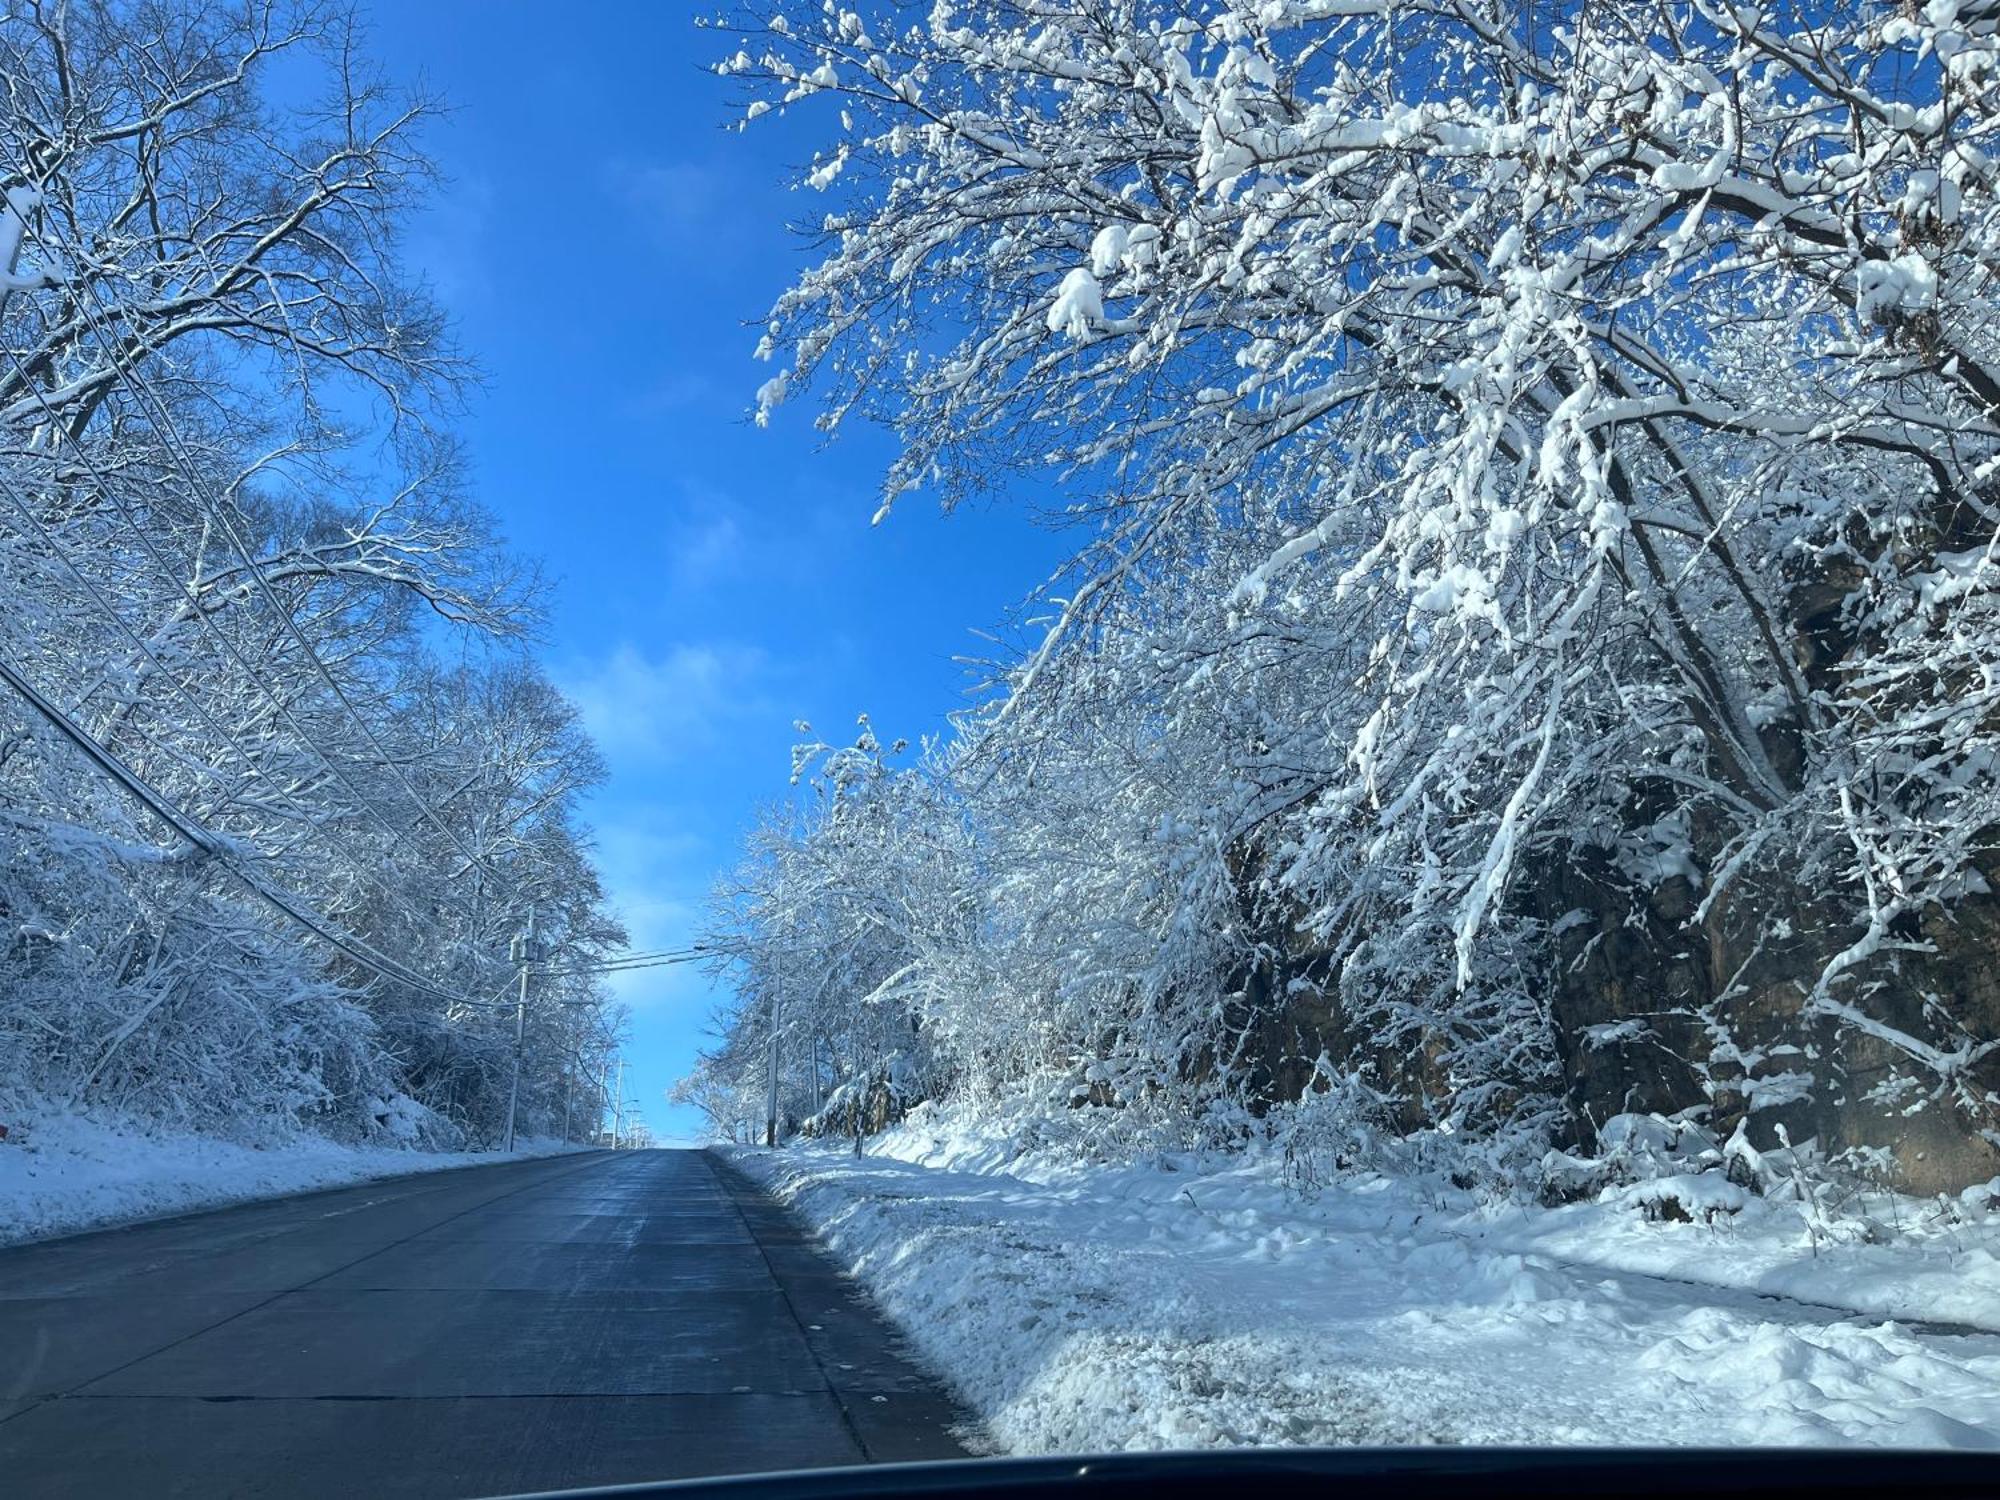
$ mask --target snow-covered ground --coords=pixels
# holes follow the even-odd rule
[[[1910,1327],[1884,1314],[2000,1328],[2000,1216],[1979,1203],[1883,1205],[1899,1217],[1882,1244],[1814,1242],[1794,1209],[1757,1200],[1713,1224],[1648,1222],[1628,1193],[1562,1210],[1481,1207],[1450,1188],[1357,1176],[1304,1201],[1286,1192],[1273,1162],[1165,1159],[1143,1167],[1075,1167],[1022,1159],[934,1122],[894,1131],[858,1160],[836,1146],[731,1151],[731,1159],[798,1207],[906,1330],[918,1352],[984,1417],[996,1446],[1015,1453],[1275,1443],[1860,1443],[2000,1447],[2000,1333]]]
[[[148,1130],[80,1115],[55,1113],[41,1116],[0,1144],[0,1244],[77,1231],[130,1220],[390,1176],[550,1154],[570,1149],[558,1141],[522,1141],[516,1153],[438,1153],[391,1147],[347,1146],[304,1132],[256,1147],[183,1132]]]

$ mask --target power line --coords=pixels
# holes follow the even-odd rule
[[[542,978],[594,977],[694,962],[711,956],[713,950],[698,946],[685,950],[667,950],[655,953],[615,956],[600,962],[579,964],[562,968],[532,967],[532,972]],[[455,1003],[463,1006],[493,1009],[512,1009],[515,1003],[499,998],[516,983],[511,976],[483,1000],[460,1000]],[[578,1005],[595,1002],[565,1001],[563,1005]]]
[[[165,677],[189,708],[248,763],[254,764],[256,757],[199,699],[107,598],[61,543],[35,515],[32,507],[0,468],[0,486],[16,510],[76,580],[99,609],[130,639],[137,650]],[[372,862],[346,843],[332,827],[320,821],[282,785],[265,782],[302,819],[306,827],[326,838],[351,864],[407,916],[415,918],[418,913],[371,868]],[[221,774],[212,768],[203,768],[219,780]]]
[[[182,433],[156,392],[136,374],[137,356],[151,351],[142,337],[128,351],[108,334],[97,313],[114,317],[89,275],[74,282],[83,295],[70,303],[107,359],[112,378],[123,385],[152,420],[169,460],[222,533],[258,590],[317,675],[425,820],[433,824],[469,863],[505,890],[514,890],[514,882],[469,845],[415,787],[283,602],[229,510],[197,471]],[[352,935],[338,932],[300,899],[236,864],[229,845],[173,804],[9,666],[6,679],[97,764],[179,834],[218,860],[255,894],[381,976],[426,991],[448,1001],[461,1001]],[[243,669],[324,768],[347,788],[357,804],[401,845],[404,835],[307,731],[264,675],[210,617],[202,599],[183,579],[80,442],[73,449],[84,469],[169,580],[179,585],[189,611]],[[98,591],[10,486],[17,507],[102,607],[226,744],[254,759]],[[22,384],[58,431],[62,424],[42,391],[11,348],[8,355]],[[280,786],[275,788],[312,828],[335,838]],[[22,224],[45,252],[55,252],[38,224]],[[342,850],[365,873],[368,863]]]
[[[422,816],[444,834],[474,868],[488,875],[504,891],[513,891],[513,882],[472,849],[414,787],[313,647],[289,609],[285,607],[223,505],[207,490],[186,452],[176,425],[143,381],[138,380],[91,310],[91,305],[110,315],[89,276],[76,279],[83,296],[72,303],[104,352],[116,376],[148,411],[171,455],[173,463],[225,535],[257,587],[311,665],[379,757],[381,765],[398,782]],[[49,406],[10,351],[17,370],[46,413]],[[55,250],[32,223],[26,229],[44,251],[54,254]],[[362,795],[342,776],[342,780],[357,797]],[[93,477],[104,483],[92,468]]]
[[[399,847],[407,844],[406,833],[388,818],[308,732],[279,693],[212,618],[194,587],[182,580],[179,572],[80,443],[75,449],[78,460],[101,494],[110,502],[171,585],[178,588],[196,621],[246,674],[305,747],[319,760],[322,767],[348,791],[358,808],[376,821]],[[16,354],[8,350],[10,360],[50,422],[59,425],[59,419],[38,387],[34,386]]]
[[[683,951],[608,960],[600,963],[557,970],[545,970],[539,971],[551,977],[613,974],[697,962],[712,956],[712,950],[698,947]]]
[[[694,958],[704,958],[714,951],[708,944],[697,942],[685,948],[661,948],[645,954],[614,954],[590,964],[589,968],[610,968],[627,964],[641,964],[657,958],[663,962],[685,962]]]
[[[0,677],[92,762],[170,828],[272,908],[285,915],[378,976],[453,1003],[460,999],[357,938],[332,926],[299,897],[263,879],[238,863],[232,842],[209,831],[141,777],[58,706],[46,698],[11,664],[0,658]]]

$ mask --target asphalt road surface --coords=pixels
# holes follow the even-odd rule
[[[720,1162],[693,1150],[575,1155],[404,1178],[0,1250],[0,1490],[6,1497],[195,1495],[484,1496],[557,1487],[800,1467],[960,1456],[957,1409],[898,1352],[893,1332],[792,1218]]]

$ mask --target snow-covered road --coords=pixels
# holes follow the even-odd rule
[[[1126,1169],[1003,1169],[997,1157],[903,1131],[887,1147],[907,1160],[813,1148],[732,1154],[802,1211],[908,1332],[916,1348],[986,1419],[997,1446],[1015,1453],[1266,1443],[1507,1443],[2000,1445],[2000,1333],[1939,1333],[1721,1285],[1704,1287],[1520,1248],[1540,1236],[1605,1262],[1645,1260],[1716,1283],[1783,1270],[1778,1228],[1600,1221],[1594,1236],[1572,1216],[1527,1213],[1483,1221],[1441,1198],[1385,1178],[1360,1178],[1304,1202],[1286,1196],[1266,1166],[1204,1171],[1189,1161]],[[1893,1269],[1881,1258],[1845,1261],[1833,1254],[1806,1257],[1824,1274],[1779,1276],[1791,1293],[1878,1288]],[[1957,1319],[1981,1299],[1959,1295],[1940,1256],[1910,1253],[1911,1284],[1932,1286]],[[1982,1268],[1990,1262],[1990,1231],[1965,1230],[1953,1254]]]

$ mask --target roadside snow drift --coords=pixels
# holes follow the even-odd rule
[[[345,1146],[303,1131],[260,1147],[192,1134],[105,1123],[82,1115],[56,1114],[35,1120],[29,1129],[0,1142],[0,1244],[78,1231],[125,1221],[385,1177],[551,1154],[571,1148],[549,1141],[524,1141],[517,1152],[439,1153],[392,1147]]]
[[[1121,1169],[1004,1163],[1002,1153],[906,1126],[858,1160],[831,1146],[729,1156],[801,1211],[908,1333],[916,1350],[984,1417],[995,1445],[1011,1453],[1297,1443],[1876,1444],[2000,1447],[2000,1334],[1887,1322],[1882,1309],[2000,1327],[1992,1222],[1964,1226],[1893,1255],[1880,1246],[1814,1247],[1780,1215],[1709,1224],[1644,1222],[1637,1208],[1612,1202],[1559,1211],[1483,1210],[1456,1195],[1382,1177],[1358,1177],[1304,1202],[1286,1194],[1271,1163],[1205,1169],[1192,1158]],[[1750,1291],[1765,1276],[1794,1296],[1851,1294],[1879,1308],[1861,1315]],[[1651,1270],[1737,1285],[1696,1286],[1642,1273]]]

